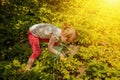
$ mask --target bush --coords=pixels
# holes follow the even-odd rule
[[[102,5],[98,2],[102,0],[91,1],[93,0],[40,0],[19,0],[19,2],[16,0],[1,0],[0,7],[0,13],[1,11],[0,18],[0,38],[1,36],[0,43],[0,76],[0,80],[17,80],[15,79],[22,80],[116,80],[120,79],[120,66],[119,62],[120,58],[120,51],[119,47],[120,43],[119,20],[120,19],[119,14],[120,14],[119,9],[115,8],[115,7],[111,9],[104,5]],[[42,47],[41,52],[42,50],[40,57],[37,59],[32,68],[29,72],[23,73],[23,71],[19,69],[25,69],[25,66],[29,57],[31,53],[31,49],[28,42],[27,35],[27,29],[34,24],[44,22],[51,23],[59,27],[61,27],[61,23],[62,21],[66,21],[69,25],[74,25],[78,32],[78,38],[75,43],[69,44],[62,45],[64,44],[62,44],[58,47],[56,49],[62,52],[65,56],[65,58],[61,61],[60,62],[59,56],[54,55],[49,52],[48,52],[46,44],[40,44]]]

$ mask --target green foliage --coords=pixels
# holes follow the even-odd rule
[[[15,79],[22,80],[119,80],[120,78],[120,63],[119,65],[120,57],[120,47],[119,49],[120,41],[120,26],[119,22],[120,18],[119,13],[120,15],[119,7],[118,3],[115,5],[109,3],[105,3],[105,1],[103,0],[18,0],[20,1],[14,0],[1,0],[0,3],[0,59],[0,80],[17,80]],[[55,48],[66,56],[65,57],[62,61],[60,61],[59,56],[51,54],[52,53],[48,52],[46,44],[42,43],[40,45],[42,46],[41,53],[40,57],[37,59],[32,68],[29,72],[23,73],[25,72],[18,70],[21,69],[25,69],[25,66],[29,57],[32,52],[27,38],[27,31],[31,25],[38,23],[45,22],[51,23],[59,27],[61,27],[61,23],[62,21],[66,21],[70,26],[72,24],[77,29],[78,33],[78,40],[76,40],[76,42],[71,45],[70,44],[62,45],[58,47]],[[85,71],[80,69],[85,67]],[[106,0],[106,2],[108,1],[110,0]]]
[[[114,68],[116,67],[110,67],[107,63],[99,62],[94,60],[93,62],[89,64],[89,68],[87,69],[85,75],[84,73],[82,77],[85,79],[94,79],[92,80],[97,79],[101,80],[104,79],[108,80],[112,79],[116,80],[119,79],[119,75],[120,75],[119,71]]]

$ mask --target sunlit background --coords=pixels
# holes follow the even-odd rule
[[[81,24],[77,26],[80,27],[81,27],[88,30],[89,32],[91,31],[90,35],[92,35],[91,39],[95,39],[91,41],[97,42],[98,40],[102,40],[98,42],[100,42],[104,41],[109,43],[114,42],[112,43],[117,42],[114,44],[120,44],[118,43],[120,39],[120,31],[119,33],[120,27],[120,0],[82,0],[84,1],[74,0],[76,1],[74,5],[74,7],[72,10],[70,6],[70,11],[69,9],[68,13],[64,13],[70,15],[67,17],[68,21],[69,20],[73,22],[75,22],[74,25],[79,24]],[[68,17],[72,17],[69,19]],[[88,42],[87,40],[86,42]]]
[[[86,7],[86,11],[88,12],[89,16],[88,18],[90,18],[95,21],[92,22],[98,22],[96,23],[98,26],[99,22],[101,25],[110,26],[118,26],[120,24],[119,19],[120,21],[120,8],[119,10],[120,6],[120,0],[89,0],[91,1],[86,1],[86,3],[84,7]],[[85,14],[87,13],[85,12],[84,12]]]
[[[106,4],[106,6],[110,6],[115,7],[113,6],[118,6],[120,2],[120,0],[101,0],[103,4]]]
[[[97,25],[101,24],[99,25],[112,26],[118,26],[116,25],[120,24],[119,22],[120,20],[120,8],[119,10],[120,6],[120,0],[85,0],[81,1],[77,0],[73,0],[75,1],[75,4],[71,4],[75,6],[74,7],[73,10],[68,11],[68,13],[65,12],[65,14],[73,14],[70,16],[74,16],[70,18],[75,20],[76,21],[74,22],[78,22],[76,20],[78,19],[80,19],[79,22],[81,21],[81,17],[84,17],[84,19],[90,19],[87,21],[90,21],[95,24]],[[71,7],[70,8],[71,10]]]

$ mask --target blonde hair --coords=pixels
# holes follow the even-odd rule
[[[65,41],[70,42],[74,42],[77,38],[78,35],[76,29],[75,30],[74,26],[68,26],[66,22],[63,22],[62,25],[62,34],[68,39]]]

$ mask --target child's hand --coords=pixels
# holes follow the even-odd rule
[[[62,54],[60,54],[60,58],[63,58],[65,56]]]
[[[66,61],[66,59],[63,54],[60,54],[60,61]]]

